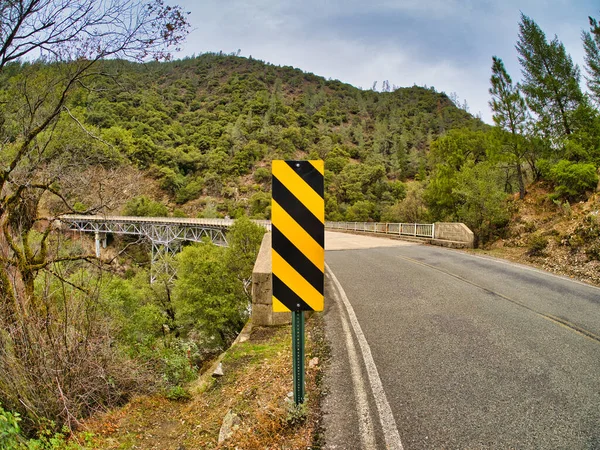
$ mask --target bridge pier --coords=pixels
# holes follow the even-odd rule
[[[99,231],[95,231],[95,253],[97,258],[100,258],[101,254],[101,245],[103,249],[107,247],[107,234],[105,233],[100,233]]]
[[[167,282],[171,282],[175,275],[175,270],[172,264],[172,261],[176,254],[180,251],[181,245],[180,241],[176,240],[169,242],[162,242],[151,240],[152,251],[150,277],[150,282],[153,283],[162,275],[166,275]]]

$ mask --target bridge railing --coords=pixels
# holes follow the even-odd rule
[[[331,229],[335,229],[351,231],[369,232],[396,235],[400,235],[427,238],[435,238],[435,224],[405,223],[389,223],[367,222],[335,222],[325,221],[325,227]]]
[[[98,224],[133,224],[169,225],[188,226],[202,226],[220,228],[229,228],[235,223],[235,219],[213,218],[187,218],[165,217],[149,217],[125,216],[78,215],[70,214],[59,217],[61,221],[72,224],[77,223],[82,223],[93,224],[94,228]],[[253,222],[269,231],[272,223],[268,220],[253,220]]]

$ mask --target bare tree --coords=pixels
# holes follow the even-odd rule
[[[54,227],[55,216],[42,208],[44,199],[53,195],[61,206],[55,209],[55,214],[73,211],[65,184],[70,174],[94,164],[111,164],[111,158],[104,145],[92,136],[74,142],[73,129],[83,131],[81,123],[68,111],[69,96],[78,89],[87,88],[91,78],[104,75],[97,69],[102,59],[120,58],[138,60],[170,58],[169,51],[181,43],[189,30],[186,15],[178,6],[168,6],[161,0],[147,2],[135,0],[1,0],[0,5],[0,368],[0,402],[23,415],[31,429],[46,418],[71,425],[77,417],[115,399],[115,383],[106,371],[123,369],[123,364],[114,364],[115,355],[102,340],[109,330],[93,301],[98,295],[98,273],[93,257],[74,250],[65,251]],[[101,201],[87,212],[94,212],[103,205]],[[87,260],[92,266],[82,266]]]

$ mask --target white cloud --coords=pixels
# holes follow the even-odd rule
[[[187,55],[209,51],[233,52],[240,48],[243,53],[275,64],[289,65],[329,78],[333,78],[369,89],[373,82],[386,80],[399,86],[432,84],[439,91],[456,92],[460,99],[466,99],[472,113],[482,112],[484,120],[491,123],[491,113],[487,104],[492,54],[503,58],[509,71],[515,80],[519,80],[520,72],[514,47],[517,38],[520,10],[535,19],[550,38],[557,33],[578,64],[583,64],[583,53],[579,37],[582,28],[587,28],[587,15],[598,15],[592,0],[581,0],[578,6],[567,0],[533,0],[526,3],[518,0],[499,2],[472,0],[345,0],[308,0],[302,1],[246,0],[189,2],[181,1],[183,7],[192,11],[191,19],[195,28],[182,53]]]

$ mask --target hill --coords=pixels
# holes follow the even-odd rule
[[[380,219],[385,210],[404,196],[406,188],[399,182],[424,175],[430,143],[448,130],[460,128],[483,129],[485,125],[454,105],[447,96],[432,89],[415,86],[387,92],[364,91],[336,80],[329,80],[289,67],[279,67],[252,59],[218,54],[206,54],[173,62],[141,64],[119,61],[103,61],[101,71],[113,74],[112,78],[97,78],[85,89],[78,90],[71,98],[71,112],[89,129],[118,151],[119,165],[136,167],[157,183],[160,191],[150,189],[150,195],[188,214],[239,216],[244,213],[256,218],[269,217],[270,163],[272,159],[323,158],[326,164],[327,216],[331,219]]]

